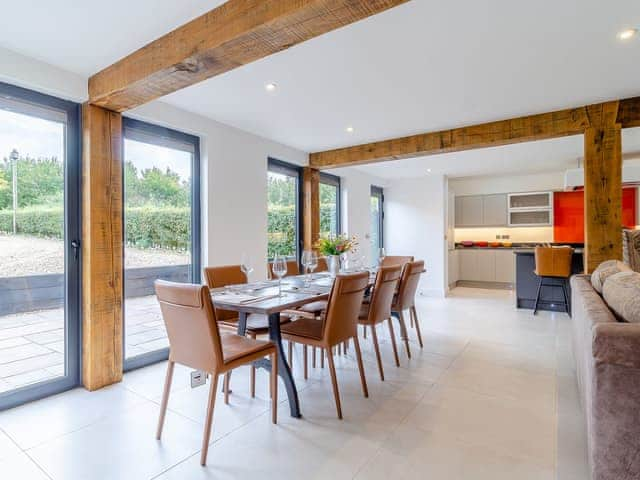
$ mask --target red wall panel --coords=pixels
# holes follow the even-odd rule
[[[554,192],[554,242],[579,243],[584,243],[584,191],[573,191],[569,192]],[[623,226],[631,228],[636,225],[636,187],[623,188],[623,194],[622,201],[623,205],[622,220]]]

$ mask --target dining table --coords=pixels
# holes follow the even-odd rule
[[[283,278],[280,289],[277,281],[263,281],[212,289],[211,294],[213,303],[216,308],[237,312],[239,320],[236,334],[244,336],[246,332],[247,318],[250,314],[264,315],[268,320],[269,338],[277,347],[278,373],[284,384],[288,398],[291,416],[297,418],[301,417],[299,401],[296,385],[284,351],[280,327],[282,312],[295,309],[312,302],[327,299],[334,280],[329,274],[317,273],[312,276],[297,275]],[[271,371],[271,361],[265,358],[254,362],[254,366]]]

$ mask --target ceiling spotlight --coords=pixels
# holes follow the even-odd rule
[[[349,133],[353,133],[355,129],[353,128],[355,127],[349,126],[347,127],[346,128],[346,132]]]
[[[431,173],[431,169],[429,167],[427,170],[427,173]]]
[[[630,28],[622,31],[618,33],[618,38],[623,41],[628,40],[635,36],[638,32],[638,29],[634,28]]]
[[[274,92],[277,88],[277,84],[273,83],[267,83],[265,86],[265,90],[268,92]]]

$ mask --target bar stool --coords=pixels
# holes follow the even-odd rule
[[[539,282],[533,315],[537,313],[542,287],[561,287],[563,292],[564,300],[564,305],[566,313],[570,315],[568,297],[566,287],[566,283],[571,274],[571,268],[573,253],[573,248],[569,247],[535,247],[535,269],[534,273],[539,277]],[[545,280],[552,280],[554,279],[561,279],[562,283],[544,283]]]

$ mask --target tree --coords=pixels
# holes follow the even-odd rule
[[[11,184],[7,177],[6,172],[4,168],[0,167],[0,210],[5,209],[10,207],[11,203],[11,199],[12,191]]]

